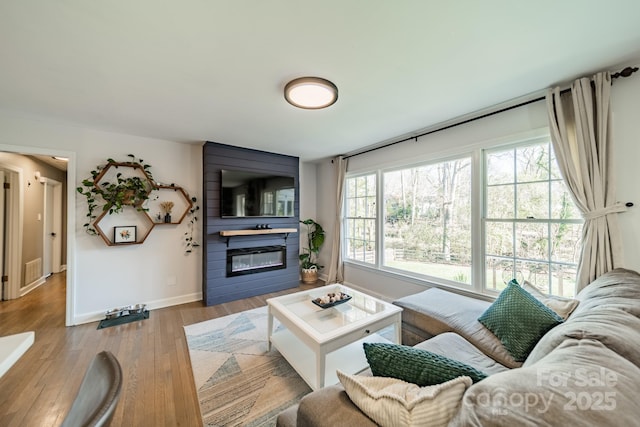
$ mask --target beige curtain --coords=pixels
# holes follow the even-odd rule
[[[615,188],[610,171],[611,167],[610,114],[610,96],[611,80],[610,73],[597,73],[593,79],[582,78],[574,82],[569,93],[561,94],[559,87],[549,90],[546,97],[553,146],[562,175],[576,204],[584,218],[582,248],[576,281],[576,293],[582,289],[597,277],[614,268],[619,267],[622,259],[622,250],[616,214],[623,211],[627,208],[615,200]]]
[[[342,156],[338,156],[333,159],[334,173],[336,180],[336,214],[333,233],[331,257],[327,277],[327,284],[344,282],[344,268],[341,247],[343,199],[345,178],[347,170],[348,160]]]

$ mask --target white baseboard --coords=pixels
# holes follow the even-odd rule
[[[168,298],[166,298],[148,302],[146,303],[148,309],[156,309],[168,307],[197,301],[201,301],[203,299],[202,292],[197,292],[195,293],[189,294]]]
[[[37,279],[29,284],[25,286],[20,288],[20,297],[22,297],[34,290],[46,282],[46,276],[45,278],[44,276]]]
[[[137,301],[130,304],[142,303],[147,305],[146,309],[151,310],[158,309],[202,300],[202,292],[195,292],[197,293],[188,294],[174,297],[155,300],[154,301],[144,302]],[[110,307],[100,311],[82,314],[75,316],[72,324],[76,325],[98,321],[105,319],[105,312],[114,307]]]
[[[386,302],[392,303],[394,299],[392,299],[387,296],[380,294],[376,292],[372,292],[370,289],[364,288],[358,285],[348,282],[347,283],[346,281],[341,283],[348,287],[359,291],[368,295],[370,295]]]
[[[372,291],[368,289],[346,281],[344,281],[340,283],[348,287],[359,291],[372,296],[381,300],[391,303],[393,300],[388,297],[378,293]],[[319,274],[319,278],[324,281],[328,286],[333,283],[326,283],[328,275],[324,274]]]

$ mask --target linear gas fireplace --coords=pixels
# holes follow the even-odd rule
[[[277,245],[275,246],[267,246],[227,250],[227,262],[226,273],[227,277],[257,273],[286,268],[286,245]]]

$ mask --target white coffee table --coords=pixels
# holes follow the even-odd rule
[[[268,299],[268,337],[269,347],[273,344],[313,390],[338,382],[336,368],[348,373],[357,373],[368,367],[362,344],[366,342],[390,342],[401,343],[401,308],[345,286],[334,284],[310,290]],[[312,303],[313,299],[338,290],[353,297],[348,302],[323,309]],[[393,342],[376,333],[389,325],[394,327]],[[284,327],[277,331],[273,332],[273,320],[274,316]]]

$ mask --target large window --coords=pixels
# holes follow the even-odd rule
[[[533,144],[485,152],[486,187],[484,228],[485,232],[485,288],[492,290],[502,290],[506,281],[514,277],[521,282],[526,280],[544,292],[564,296],[573,296],[577,263],[580,251],[582,220],[566,188],[556,164],[551,145],[547,140]]]
[[[471,284],[471,159],[467,157],[458,159],[383,173],[383,192],[385,216],[383,241],[384,249],[383,266],[466,284]]]
[[[345,253],[346,258],[357,261],[372,264],[376,263],[376,233],[377,227],[376,222],[377,218],[376,203],[377,195],[376,174],[347,178],[345,197],[345,217],[344,221]]]
[[[344,260],[367,264],[373,268],[447,286],[460,287],[480,293],[497,294],[514,277],[520,282],[528,281],[543,292],[556,295],[573,296],[583,222],[560,175],[548,137],[539,137],[509,146],[476,148],[467,154],[441,160],[359,176],[349,176],[346,181],[344,220]]]

